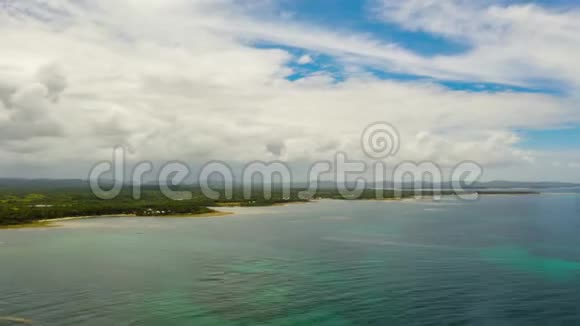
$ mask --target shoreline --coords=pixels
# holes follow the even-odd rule
[[[123,217],[137,217],[137,215],[133,214],[108,214],[106,215],[100,215],[82,216],[78,216],[66,217],[54,219],[50,219],[38,220],[38,222],[43,223],[49,223],[66,221],[79,220],[97,218],[102,218]]]
[[[232,215],[236,214],[232,212],[220,211],[213,211],[215,212],[202,213],[184,214],[167,215],[163,216],[136,216],[139,217],[143,217],[162,218],[160,219],[167,218],[199,218],[216,217],[229,216],[227,215]]]
[[[305,201],[297,201],[281,202],[275,203],[271,205],[265,206],[246,206],[247,207],[283,207],[291,205],[307,204],[312,202],[312,200],[307,200]],[[244,207],[244,206],[240,206],[240,207]]]
[[[49,222],[45,222],[33,221],[35,222],[24,224],[4,225],[0,225],[0,231],[3,230],[28,229],[35,228],[51,228],[60,227],[57,224]]]
[[[55,228],[64,226],[58,222],[62,222],[82,220],[88,219],[109,218],[161,218],[159,219],[168,218],[210,218],[227,216],[236,214],[235,212],[219,211],[213,211],[215,212],[184,214],[180,214],[161,216],[140,216],[133,214],[102,215],[86,216],[67,217],[55,219],[46,219],[24,224],[4,225],[0,225],[0,230],[26,229],[37,228]]]
[[[142,217],[159,218],[208,218],[228,216],[238,214],[234,211],[220,210],[221,209],[231,209],[235,208],[240,209],[262,207],[283,207],[291,205],[314,203],[323,200],[358,201],[391,202],[397,201],[401,202],[406,201],[417,201],[426,200],[426,198],[418,198],[412,197],[394,198],[384,198],[380,199],[374,198],[345,199],[327,198],[319,198],[303,201],[276,202],[270,205],[258,206],[243,206],[238,203],[232,203],[215,207],[207,207],[215,211],[212,212],[202,213],[180,214],[160,216],[139,216],[135,214],[114,214],[83,216],[76,216],[53,219],[46,219],[34,221],[24,224],[4,225],[0,225],[0,230],[39,228],[47,228],[62,227],[57,223],[61,222],[99,218],[108,218],[127,217],[138,218]],[[541,195],[544,193],[508,192],[504,193],[499,192],[497,193],[479,193],[479,196],[514,196]],[[452,197],[455,195],[441,195],[445,197]]]

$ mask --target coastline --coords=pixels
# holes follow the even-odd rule
[[[0,225],[0,230],[8,230],[21,229],[42,228],[51,228],[58,227],[60,226],[56,224],[51,222],[45,222],[35,221],[35,222],[24,224],[4,225]]]
[[[50,219],[40,220],[37,222],[44,223],[49,223],[66,221],[77,220],[88,219],[97,218],[118,217],[137,217],[137,215],[133,214],[112,214],[114,215],[109,214],[107,215],[103,215],[83,216],[79,216],[67,217],[55,219]]]
[[[31,223],[8,225],[0,225],[0,230],[26,229],[35,228],[52,228],[63,227],[59,222],[63,222],[80,220],[104,218],[121,218],[126,217],[139,218],[143,217],[156,218],[210,218],[227,216],[236,214],[235,212],[219,211],[215,211],[213,212],[203,213],[181,214],[161,216],[138,216],[134,214],[101,215],[87,216],[65,217],[64,218],[39,220]]]
[[[204,213],[194,214],[196,213],[190,214],[178,214],[174,215],[156,216],[152,216],[150,217],[159,218],[198,218],[217,217],[221,217],[236,214],[233,212],[219,211],[215,211],[213,212]]]
[[[320,201],[321,200],[346,200],[384,202],[397,202],[429,200],[425,198],[420,198],[412,197],[394,198],[384,198],[380,199],[374,198],[345,199],[325,198],[320,198],[304,201],[294,201],[273,203],[269,205],[259,206],[244,206],[239,202],[233,202],[220,205],[216,207],[208,207],[213,212],[182,214],[155,216],[139,216],[135,214],[114,214],[83,216],[76,216],[53,219],[47,219],[39,220],[24,224],[4,225],[0,225],[0,230],[39,228],[48,228],[61,227],[60,222],[99,218],[133,217],[134,218],[144,217],[163,218],[210,218],[228,216],[238,214],[237,209],[241,209],[261,207],[282,207],[297,204],[306,204]],[[486,192],[478,194],[481,196],[512,196],[535,195],[540,195],[543,193],[523,192]],[[454,195],[442,195],[446,197],[451,197]]]
[[[311,201],[313,200],[309,200],[305,201],[297,201],[281,202],[275,203],[271,205],[265,206],[262,207],[283,207],[291,205],[306,204],[313,202]],[[252,206],[255,207],[261,207],[259,206]],[[242,207],[244,206],[240,206],[238,207]],[[252,207],[251,205],[250,207]]]

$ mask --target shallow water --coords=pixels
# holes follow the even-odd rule
[[[427,202],[323,201],[309,204],[241,210],[239,214],[225,217],[192,219],[142,218],[106,218],[65,222],[63,228],[8,230],[0,231],[0,325],[18,325],[1,317],[15,317],[33,321],[33,325],[429,325],[580,325],[580,196],[564,195],[485,197],[477,202],[445,201],[438,203]]]

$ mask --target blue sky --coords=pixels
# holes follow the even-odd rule
[[[301,0],[293,1],[282,1],[281,10],[287,10],[293,13],[293,17],[297,20],[338,29],[361,32],[378,38],[403,44],[409,49],[428,56],[432,56],[440,54],[448,54],[459,53],[467,50],[470,46],[434,35],[426,33],[405,31],[395,24],[391,24],[380,21],[374,17],[372,2],[352,0],[343,1],[335,0],[323,0],[315,1]]]
[[[542,149],[542,150],[567,149],[578,149],[580,145],[580,127],[576,126],[572,126],[568,128],[533,130],[523,130],[519,131],[523,139],[523,146],[527,148]]]
[[[580,9],[579,1],[435,0],[112,0],[90,1],[64,0],[0,0],[0,38],[3,43],[0,67],[0,170],[24,176],[67,176],[94,162],[110,159],[112,147],[127,146],[133,160],[228,161],[275,160],[300,163],[331,159],[338,150],[365,159],[360,147],[360,133],[375,122],[386,121],[397,128],[401,141],[398,161],[432,161],[448,167],[469,159],[485,166],[488,179],[559,180],[579,179],[580,157]]]
[[[379,19],[376,12],[376,1],[342,0],[283,0],[278,3],[280,12],[291,17],[293,21],[334,29],[340,31],[356,32],[384,42],[392,42],[412,52],[424,57],[429,57],[461,55],[473,50],[473,45],[468,42],[450,38],[434,33],[418,30],[410,30],[399,25]],[[528,78],[529,86],[506,83],[487,82],[479,80],[459,79],[442,79],[420,74],[409,74],[373,66],[363,67],[364,71],[382,80],[411,81],[423,81],[438,84],[451,90],[466,92],[483,92],[500,93],[504,92],[545,94],[557,97],[565,97],[575,90],[549,75],[538,78]],[[314,52],[304,49],[280,44],[257,42],[256,46],[262,48],[279,48],[298,56],[309,55],[313,61],[306,64],[291,62],[287,65],[295,71],[291,75],[287,76],[288,80],[295,81],[314,74],[327,73],[338,82],[344,81],[348,74],[345,70],[345,66],[340,59],[327,54]],[[521,147],[525,149],[576,149],[580,143],[580,125],[568,124],[560,128],[534,129],[514,129],[522,138]],[[553,1],[543,0],[532,1],[518,0],[491,1],[490,3],[503,6],[518,5],[536,5],[546,10],[561,11],[578,9],[579,3],[573,0],[557,0]]]

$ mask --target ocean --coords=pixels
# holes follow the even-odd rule
[[[63,228],[0,230],[0,325],[85,325],[495,325],[580,325],[580,194],[553,194],[516,196],[486,196],[472,203],[448,198],[440,202],[416,200],[390,201],[343,201],[327,200],[281,207],[239,208],[234,215],[210,218],[101,218],[63,222]]]

